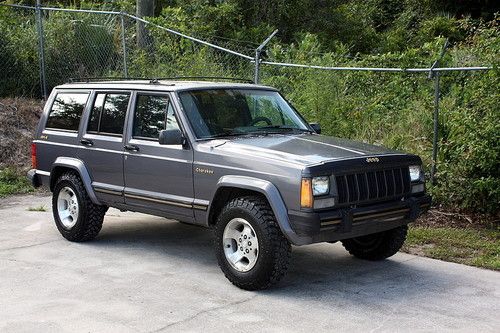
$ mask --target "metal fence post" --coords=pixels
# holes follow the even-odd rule
[[[260,83],[259,82],[261,55],[263,49],[276,34],[279,30],[275,30],[255,51],[255,62],[254,83],[256,84]]]
[[[432,154],[431,179],[431,184],[435,184],[435,175],[437,167],[438,140],[439,122],[439,109],[440,87],[440,73],[437,71],[434,75],[434,102],[433,125],[433,149]]]
[[[445,53],[448,46],[448,39],[446,39],[441,51],[439,58],[435,60],[430,69],[429,74],[429,78],[434,78],[434,101],[433,124],[433,140],[432,161],[430,177],[431,184],[435,185],[435,175],[437,168],[437,162],[439,127],[439,109],[440,87],[440,73],[435,71],[435,69],[439,64]]]
[[[39,58],[39,71],[41,90],[41,94],[44,100],[48,99],[47,98],[47,93],[46,74],[45,70],[44,37],[42,15],[41,0],[37,0],[35,8],[36,22],[37,28],[38,42],[39,50],[38,48]]]
[[[120,13],[121,24],[122,36],[121,35],[122,39],[123,59],[123,65],[124,75],[127,79],[128,77],[127,58],[126,42],[125,35],[126,34],[124,20],[124,14],[122,13]]]
[[[260,54],[261,52],[257,49],[255,52],[255,62],[254,79],[254,83],[257,84],[259,83],[260,61]]]

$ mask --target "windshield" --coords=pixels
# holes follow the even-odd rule
[[[308,126],[286,101],[276,91],[232,89],[213,89],[211,90],[200,90],[188,91],[179,93],[180,99],[188,119],[198,139],[207,139],[219,137],[258,134],[264,134],[298,132],[309,132]]]

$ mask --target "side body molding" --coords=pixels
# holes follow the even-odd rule
[[[295,233],[290,224],[288,213],[287,209],[281,195],[275,185],[268,181],[246,176],[227,175],[220,178],[217,184],[215,194],[221,187],[228,187],[252,190],[263,194],[267,199],[273,211],[280,228],[285,237],[294,245],[300,245],[307,244],[312,242],[312,237],[300,236]],[[209,209],[209,213],[213,204],[213,200],[212,199]]]
[[[65,157],[58,157],[52,166],[51,175],[57,175],[54,171],[57,167],[61,167],[70,168],[76,171],[80,176],[87,192],[91,200],[95,204],[101,204],[97,198],[94,191],[92,187],[92,181],[90,176],[83,162],[77,158]],[[51,179],[51,184],[55,180]]]

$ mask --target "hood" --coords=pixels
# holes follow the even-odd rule
[[[319,135],[307,134],[300,135],[271,135],[252,137],[239,137],[229,140],[223,140],[211,141],[211,145],[213,149],[233,155],[247,155],[253,158],[257,159],[261,158],[279,160],[290,163],[309,165],[338,160],[355,158],[374,155],[401,154],[400,152],[377,146],[349,140]]]

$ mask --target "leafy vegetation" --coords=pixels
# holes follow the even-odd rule
[[[43,205],[39,205],[41,206],[30,207],[27,209],[28,211],[37,212],[46,212],[47,210],[47,208]]]
[[[441,227],[433,228],[427,227],[411,226],[408,237],[403,249],[405,251],[413,254],[424,255],[432,258],[455,262],[489,269],[500,270],[500,230],[480,229],[463,229],[447,227]]]
[[[25,193],[29,193],[34,191],[34,189],[28,181],[25,175],[11,168],[7,168],[0,171],[0,198],[13,194]]]

